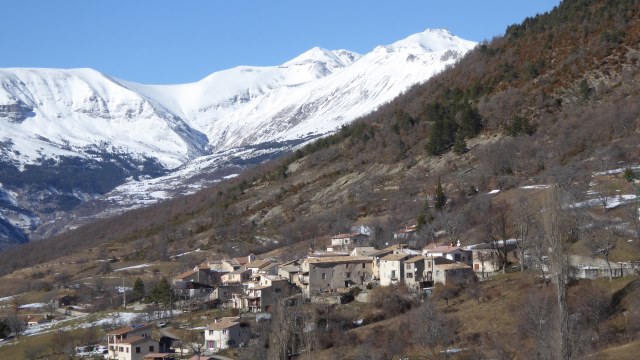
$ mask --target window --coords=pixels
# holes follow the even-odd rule
[[[408,278],[413,278],[413,274],[411,273],[407,273],[406,276]]]
[[[396,278],[396,272],[397,271],[393,270],[391,272],[391,278],[394,279]]]
[[[456,254],[454,255],[455,261],[460,261],[460,254]]]
[[[119,347],[119,352],[123,352],[124,351],[124,347]]]
[[[141,352],[141,348],[140,347],[136,347],[135,351],[136,353],[140,353]]]
[[[413,264],[406,264],[407,269],[411,269],[412,265]]]
[[[345,239],[344,242],[346,244],[350,243],[349,242],[349,239]]]
[[[154,346],[149,346],[149,352],[154,352]]]
[[[281,291],[281,289],[280,288],[276,288],[275,291],[275,293],[280,293]]]
[[[214,333],[214,331],[213,330],[209,330],[209,335],[213,335]]]
[[[362,267],[363,269],[367,266],[366,265],[365,263],[362,263]]]
[[[321,276],[323,280],[326,280],[326,273],[322,273],[322,276]]]
[[[129,353],[129,349],[128,346],[126,349],[126,353]]]
[[[223,332],[221,333],[226,334],[227,332],[227,330],[225,329],[221,331]]]

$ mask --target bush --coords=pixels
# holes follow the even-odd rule
[[[403,313],[411,309],[416,302],[416,299],[407,286],[403,284],[395,284],[397,285],[385,286],[386,287],[380,286],[372,289],[369,295],[370,303],[378,309],[382,311],[387,318]]]

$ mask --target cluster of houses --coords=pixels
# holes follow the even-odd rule
[[[296,288],[310,301],[319,301],[346,293],[356,287],[386,286],[401,283],[418,293],[439,283],[446,284],[454,279],[474,277],[475,272],[491,272],[499,267],[481,255],[473,255],[478,251],[462,248],[460,244],[430,245],[421,249],[412,249],[402,242],[379,250],[369,246],[369,235],[359,232],[333,235],[326,250],[312,253],[304,258],[278,263],[270,259],[259,259],[253,254],[238,258],[207,261],[173,278],[173,285],[178,295],[184,299],[199,299],[201,303],[255,313],[270,312],[278,298]],[[213,351],[236,346],[246,341],[248,335],[239,320],[226,318],[210,325],[205,331],[205,349]],[[395,237],[401,241],[412,234],[416,228],[406,228]]]
[[[108,346],[108,358],[116,360],[161,360],[176,359],[176,354],[171,348],[171,339],[164,337],[158,340],[152,338],[152,324],[140,324],[121,328],[111,331],[107,334]],[[240,317],[223,317],[206,327],[204,331],[204,348],[211,350],[231,347],[235,347],[249,340],[251,334],[247,324],[240,322]],[[191,358],[200,360],[205,358],[197,355]]]
[[[280,263],[272,259],[259,259],[253,254],[237,258],[207,261],[173,278],[174,289],[181,298],[195,300],[199,304],[235,309],[239,312],[268,313],[280,297],[297,288],[311,302],[325,302],[329,299],[335,299],[357,287],[361,289],[402,283],[418,294],[438,283],[445,285],[453,281],[463,281],[478,277],[483,277],[504,268],[496,254],[495,244],[480,244],[463,247],[458,244],[432,244],[420,249],[413,249],[406,245],[417,233],[414,225],[393,233],[397,244],[379,250],[369,246],[369,236],[361,231],[331,237],[330,244],[325,251],[314,252],[303,258]],[[150,325],[141,325],[116,330],[108,333],[110,358],[122,360],[137,359],[151,360],[171,358],[167,344],[151,339]],[[236,316],[217,319],[204,329],[203,350],[212,352],[245,344],[249,341],[251,334],[247,325]],[[510,240],[502,242],[503,250],[515,254],[515,243]]]

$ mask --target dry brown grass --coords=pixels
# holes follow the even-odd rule
[[[588,359],[597,360],[634,360],[638,359],[640,352],[640,340],[626,344],[610,348],[599,352],[588,357]]]

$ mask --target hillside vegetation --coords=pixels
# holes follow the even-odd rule
[[[553,178],[585,192],[596,171],[633,165],[640,154],[638,145],[639,109],[640,6],[638,1],[590,0],[567,0],[548,14],[538,15],[508,28],[503,36],[478,46],[459,62],[426,83],[418,85],[385,106],[337,132],[295,152],[285,158],[246,172],[234,179],[192,195],[102,220],[50,239],[16,247],[0,254],[0,273],[6,273],[106,243],[129,248],[127,260],[149,258],[159,247],[176,251],[198,247],[231,254],[265,251],[304,240],[313,248],[316,239],[360,223],[377,227],[376,241],[387,242],[392,231],[404,221],[420,219],[434,232],[442,215],[434,211],[432,197],[439,181],[448,197],[445,213],[464,215],[465,220],[458,230],[464,242],[474,242],[487,213],[495,212],[497,200],[482,193],[502,189],[497,199],[509,205],[521,185],[546,184]],[[622,192],[632,192],[632,187],[619,178],[611,179]]]

